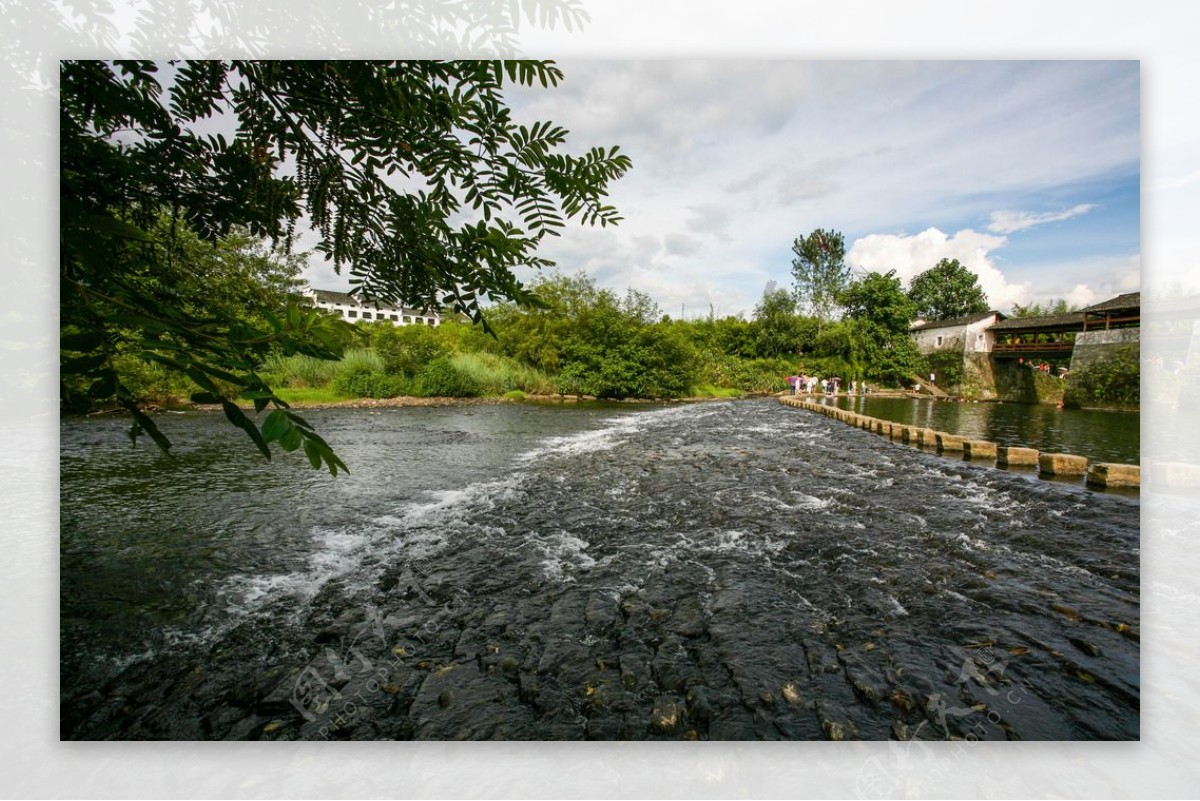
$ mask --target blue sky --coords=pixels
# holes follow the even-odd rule
[[[627,219],[616,229],[569,228],[543,250],[566,273],[584,270],[606,288],[644,290],[670,314],[750,314],[769,280],[790,287],[791,242],[819,226],[845,234],[849,264],[858,271],[895,269],[906,280],[945,257],[957,258],[977,274],[995,309],[1063,297],[1083,305],[1140,287],[1139,201],[1140,161],[1139,64],[1135,61],[955,61],[560,61],[566,77],[558,88],[508,90],[517,121],[553,120],[571,130],[570,149],[618,145],[633,158],[634,169],[613,186],[612,199]],[[313,282],[330,284],[328,270],[313,270]]]

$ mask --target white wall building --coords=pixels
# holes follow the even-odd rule
[[[919,351],[923,354],[939,352],[980,353],[990,353],[994,344],[994,335],[988,329],[1002,317],[996,310],[944,320],[934,321],[919,321],[911,326],[910,333]]]
[[[429,310],[422,311],[367,299],[344,292],[310,288],[304,293],[317,308],[333,311],[349,322],[372,321],[387,321],[395,325],[407,325],[412,324],[436,326],[441,322],[439,314],[435,311]]]

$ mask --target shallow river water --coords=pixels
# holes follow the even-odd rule
[[[817,415],[760,400],[657,407],[552,407],[521,405],[313,412],[307,415],[354,471],[335,480],[286,455],[267,465],[218,415],[170,415],[160,422],[178,443],[174,459],[128,445],[122,420],[70,420],[61,426],[61,732],[67,739],[584,739],[946,739],[1137,739],[1139,732],[1139,500],[937,457]]]
[[[1064,452],[1087,456],[1091,461],[1139,464],[1140,420],[1137,411],[1109,411],[1085,409],[1058,409],[1050,404],[971,402],[879,396],[840,396],[835,400],[817,396],[817,400],[883,419],[957,434],[965,437],[995,442],[999,445],[1028,447],[1049,452]]]

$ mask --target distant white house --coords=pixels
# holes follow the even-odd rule
[[[335,312],[348,322],[375,321],[386,321],[398,326],[414,324],[433,326],[440,325],[441,319],[437,312],[429,310],[423,311],[362,298],[356,295],[335,291],[309,288],[304,293],[312,302],[315,307]]]
[[[994,344],[994,335],[988,329],[1004,316],[995,311],[980,313],[938,321],[918,321],[910,327],[910,334],[920,352],[926,355],[939,352],[976,353],[990,353]]]

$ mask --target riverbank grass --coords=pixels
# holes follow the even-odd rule
[[[709,385],[702,385],[694,389],[691,394],[692,397],[701,398],[739,398],[744,394],[740,389],[725,387],[720,387]]]
[[[331,386],[322,387],[282,388],[275,390],[275,394],[282,400],[290,405],[298,406],[337,403],[354,399],[354,397],[341,392]]]

